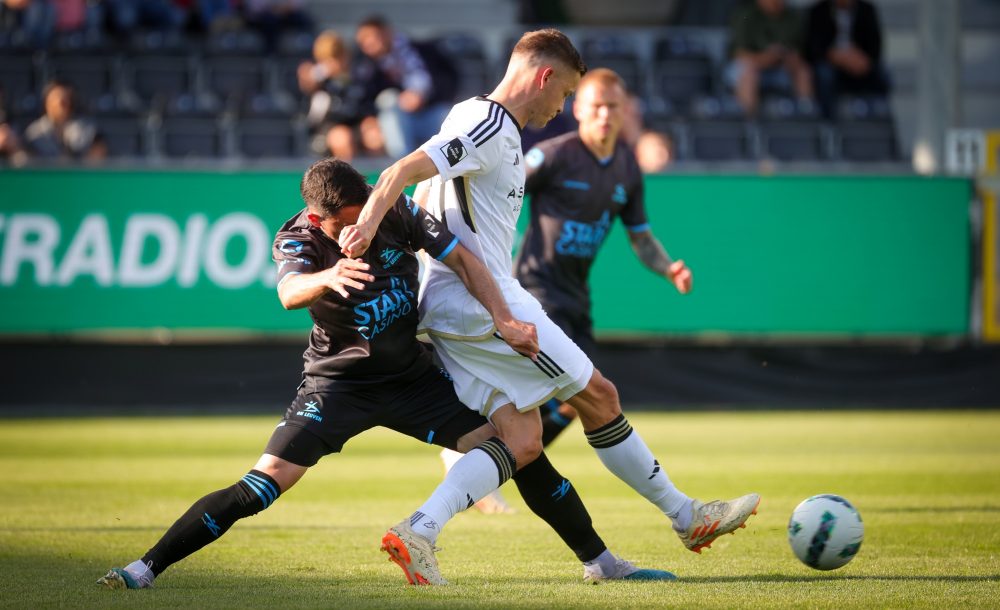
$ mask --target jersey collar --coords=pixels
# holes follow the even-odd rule
[[[475,99],[488,102],[495,104],[501,108],[507,115],[510,119],[514,126],[518,129],[519,135],[522,133],[522,129],[519,123],[515,118],[511,112],[502,104],[496,101],[491,99],[484,95],[479,95]]]

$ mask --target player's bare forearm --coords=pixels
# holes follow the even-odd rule
[[[669,278],[669,271],[672,261],[662,244],[653,236],[652,231],[630,232],[629,237],[634,252],[641,262],[654,273]]]
[[[286,310],[293,310],[310,306],[329,292],[334,291],[346,298],[348,297],[347,286],[359,290],[364,288],[363,282],[373,281],[374,277],[367,273],[369,265],[359,260],[341,259],[334,267],[318,272],[286,276],[278,286],[278,298]]]
[[[686,294],[690,291],[692,283],[692,274],[682,260],[672,261],[663,246],[653,235],[651,231],[643,231],[634,233],[630,232],[629,236],[633,249],[640,260],[647,268],[670,281],[681,294]]]
[[[344,253],[352,257],[358,257],[366,251],[380,223],[389,209],[399,197],[405,187],[419,182],[438,174],[437,169],[430,157],[422,151],[416,150],[398,161],[382,172],[361,212],[355,225],[347,226],[342,230],[338,240]]]
[[[477,299],[490,314],[501,336],[514,350],[523,355],[534,358],[539,350],[535,325],[515,319],[492,276],[482,262],[464,246],[458,244],[442,261],[456,273],[473,297]]]

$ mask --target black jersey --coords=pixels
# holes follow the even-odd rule
[[[370,265],[368,273],[376,278],[359,291],[349,287],[347,299],[332,290],[308,307],[314,324],[304,356],[306,374],[329,378],[341,382],[379,383],[411,371],[424,350],[415,338],[417,325],[418,263],[414,251],[424,249],[434,258],[443,259],[459,242],[439,221],[419,208],[409,197],[402,195],[387,213],[362,260]],[[318,272],[332,267],[344,256],[338,243],[308,221],[307,211],[303,210],[284,224],[276,236],[273,247],[273,259],[278,264],[278,285],[294,274]]]
[[[648,224],[644,206],[642,175],[632,151],[619,139],[611,157],[606,160],[597,159],[581,140],[576,131],[543,141],[526,154],[526,193],[530,194],[530,221],[515,266],[515,274],[522,285],[536,296],[548,310],[558,309],[579,312],[589,319],[590,301],[588,279],[591,266],[616,217],[620,216],[627,229],[634,232],[648,230]]]

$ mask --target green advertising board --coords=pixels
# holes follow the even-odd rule
[[[597,330],[603,335],[764,335],[782,337],[837,336],[960,335],[968,332],[970,283],[969,184],[962,180],[907,177],[782,177],[682,175],[648,177],[646,204],[654,231],[675,258],[685,258],[694,273],[694,292],[683,297],[638,264],[620,227],[612,232],[596,263],[592,280]],[[301,207],[298,191],[299,174],[284,172],[144,172],[36,170],[0,172],[0,336],[90,334],[149,337],[161,332],[199,337],[300,334],[311,324],[305,311],[284,311],[276,297],[269,245],[277,228]]]

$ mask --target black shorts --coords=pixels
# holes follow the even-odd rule
[[[459,438],[487,423],[485,418],[459,401],[447,372],[431,363],[429,359],[420,358],[421,364],[415,372],[383,383],[350,385],[306,374],[295,398],[269,440],[265,452],[301,466],[314,466],[323,455],[339,452],[347,440],[373,427],[382,426],[431,444],[454,449]]]
[[[591,317],[585,312],[575,312],[559,308],[541,301],[543,308],[551,321],[557,325],[585,354],[592,358],[595,352],[596,344],[593,333],[593,325]]]

